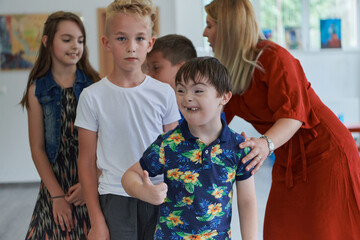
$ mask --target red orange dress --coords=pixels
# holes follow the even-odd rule
[[[265,71],[255,70],[250,88],[242,95],[234,95],[225,108],[226,120],[230,121],[236,115],[251,123],[257,131],[263,134],[280,118],[292,118],[303,122],[302,126],[290,140],[274,152],[276,157],[272,172],[272,183],[265,213],[264,240],[316,240],[360,239],[360,158],[354,139],[350,133],[329,108],[324,105],[316,94],[307,80],[299,61],[292,56],[283,48],[269,41],[261,41],[257,47],[265,49],[258,60]]]

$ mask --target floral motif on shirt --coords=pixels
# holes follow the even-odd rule
[[[221,149],[219,144],[216,144],[218,145],[213,146],[211,152],[211,161],[216,164],[219,165],[223,166],[225,165],[224,162],[221,161],[219,157],[216,156],[219,155],[224,152],[223,151],[222,149]]]
[[[216,198],[214,199],[218,199],[226,195],[226,191],[225,191],[227,187],[223,186],[219,186],[219,187],[215,184],[213,184],[212,189],[208,190],[207,192],[213,196]]]
[[[179,169],[177,168],[175,169],[171,169],[167,171],[167,177],[171,180],[175,180],[179,181],[180,176],[183,175],[183,172],[179,171]]]
[[[159,162],[164,165],[165,164],[165,160],[164,149],[162,146],[159,151]]]
[[[226,182],[232,182],[235,178],[236,173],[235,169],[230,167],[227,167],[225,168],[227,172],[227,178]]]
[[[189,193],[193,193],[194,191],[195,186],[202,187],[202,185],[200,181],[198,180],[199,174],[196,172],[189,171],[183,172],[178,170],[180,169],[171,169],[167,171],[167,178],[169,178],[169,180],[173,180],[182,182],[184,184],[185,188]]]
[[[193,193],[194,192],[194,188],[195,186],[202,187],[202,185],[198,179],[199,174],[195,172],[196,173],[194,173],[190,171],[187,171],[180,177],[183,182],[184,182],[185,188],[189,193]]]
[[[191,162],[192,160],[192,162],[201,164],[202,162],[202,151],[200,149],[196,149],[194,150],[193,150],[182,153],[182,157],[183,156],[190,159]]]
[[[178,145],[185,140],[181,133],[180,129],[176,130],[171,134],[162,142],[161,147],[169,146],[171,150],[175,152]]]
[[[180,224],[180,225],[184,223],[183,222],[180,218],[180,216],[182,212],[182,210],[178,210],[180,211],[175,211],[171,213],[166,217],[162,216],[160,218],[160,223],[164,223],[164,221],[169,229],[170,227],[170,229]]]
[[[194,195],[187,197],[183,197],[181,201],[174,205],[174,207],[183,207],[187,205],[192,205],[192,204],[194,200],[195,195]]]
[[[212,230],[214,231],[209,230],[205,230],[207,231],[204,231],[199,234],[193,235],[195,234],[190,234],[181,232],[177,232],[177,234],[185,240],[210,240],[214,238],[211,238],[218,235],[218,234],[217,230]]]
[[[214,219],[216,217],[220,217],[224,215],[225,214],[222,209],[222,204],[220,203],[216,203],[218,204],[212,204],[208,206],[208,210],[206,214],[206,215],[199,217],[195,217],[200,221],[210,221]]]

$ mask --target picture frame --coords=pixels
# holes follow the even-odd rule
[[[9,15],[0,15],[0,71],[23,70],[31,69],[36,60],[43,30],[44,24],[49,14],[13,14]]]
[[[320,22],[321,45],[321,48],[341,48],[341,19],[321,19]]]

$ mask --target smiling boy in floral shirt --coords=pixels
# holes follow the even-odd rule
[[[231,233],[230,226],[231,222],[233,183],[236,182],[238,205],[242,240],[257,240],[257,207],[254,180],[250,172],[245,170],[246,165],[240,161],[247,153],[249,149],[240,149],[238,144],[245,140],[242,136],[232,131],[220,117],[223,108],[231,97],[231,86],[229,74],[226,69],[217,59],[210,57],[192,59],[181,67],[176,76],[176,92],[178,106],[185,119],[177,128],[161,135],[144,153],[143,157],[123,175],[122,184],[129,195],[147,202],[161,206],[154,239],[209,239],[220,240],[231,239]],[[149,175],[154,176],[164,174],[164,182],[154,186],[149,179]]]

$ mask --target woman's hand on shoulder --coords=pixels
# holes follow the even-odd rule
[[[269,153],[269,149],[268,144],[266,140],[262,138],[251,137],[251,138],[247,137],[245,133],[241,133],[241,135],[245,137],[245,141],[238,146],[242,149],[249,147],[251,150],[242,160],[243,163],[247,163],[250,159],[252,161],[246,166],[246,170],[248,171],[254,167],[254,168],[251,173],[253,175],[258,171],[267,157]]]

